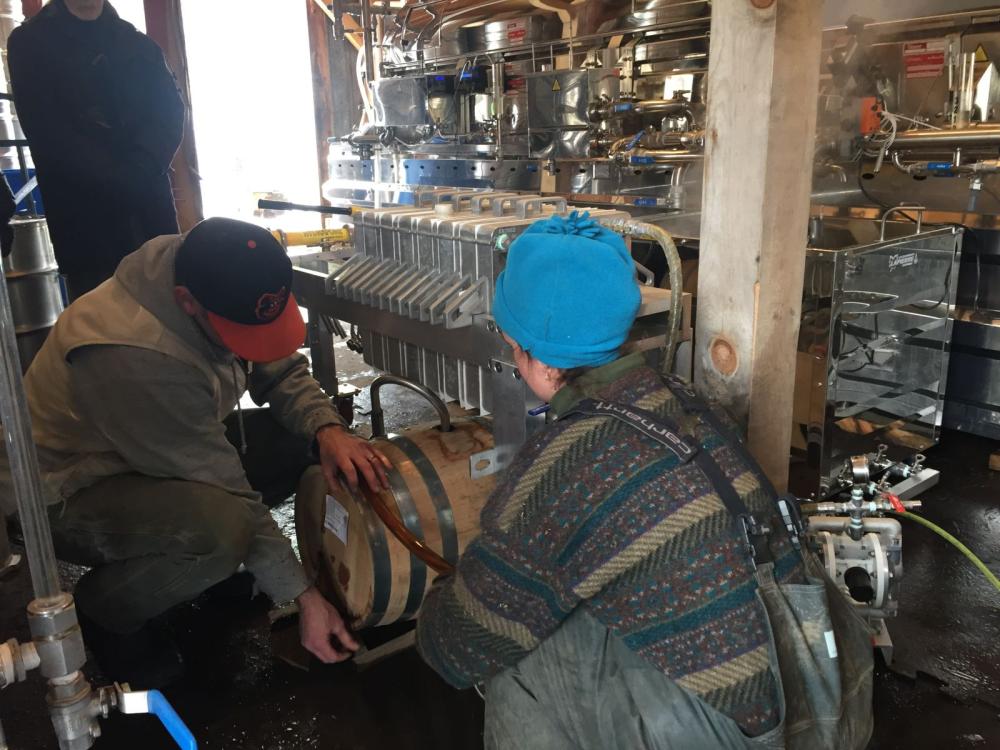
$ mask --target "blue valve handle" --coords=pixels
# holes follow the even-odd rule
[[[148,703],[148,712],[158,717],[164,727],[181,750],[197,750],[197,741],[188,728],[161,692],[157,690],[148,691],[147,699]]]

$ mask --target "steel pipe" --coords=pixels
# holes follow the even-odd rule
[[[372,34],[373,34],[370,0],[361,0],[361,21],[363,36],[363,45],[366,79],[367,84],[369,88],[374,80],[374,64]]]
[[[613,118],[620,118],[632,116],[651,115],[682,116],[686,118],[689,128],[693,128],[695,124],[695,116],[690,103],[684,100],[643,100],[632,102],[601,102],[592,104],[588,113],[592,122],[599,122]]]
[[[440,423],[439,429],[443,432],[450,432],[452,428],[450,414],[444,402],[434,393],[429,389],[419,383],[394,375],[386,374],[378,377],[370,384],[370,392],[371,410],[370,417],[373,437],[382,437],[386,435],[384,423],[384,414],[380,401],[380,389],[386,385],[397,385],[415,392],[424,397],[433,407],[437,413]]]
[[[676,132],[657,132],[645,133],[638,142],[641,147],[654,149],[673,148],[683,148],[694,151],[703,148],[704,142],[704,130]]]
[[[600,41],[617,36],[627,36],[637,34],[645,34],[689,26],[695,23],[710,23],[710,16],[704,16],[685,20],[661,23],[647,26],[605,31],[566,39],[533,42],[490,50],[491,53],[514,53],[532,51],[538,48],[560,49],[571,41],[574,46],[580,46],[593,41]],[[452,55],[435,58],[434,63],[440,65],[460,60],[471,54],[484,53],[484,50],[473,50],[461,55]],[[411,68],[424,68],[424,61],[384,65],[387,70],[400,71]],[[506,0],[498,0],[476,6],[477,10],[487,5],[492,5]],[[703,37],[685,37],[682,41],[708,37],[704,35]],[[669,39],[657,40],[660,41],[675,41]],[[689,69],[683,72],[694,72]]]
[[[893,152],[892,157],[893,165],[900,171],[906,174],[917,177],[923,177],[933,174],[947,176],[975,176],[1000,172],[1000,159],[981,160],[964,164],[956,162],[941,162],[923,161],[903,163],[900,152]]]
[[[897,133],[891,144],[891,149],[926,148],[937,147],[950,149],[958,147],[1000,147],[1000,126],[983,126],[942,130],[913,130]]]
[[[689,103],[670,100],[643,100],[635,103],[633,110],[636,114],[645,115],[655,114],[672,115],[682,115],[688,118],[689,122],[694,125],[694,115]]]
[[[37,455],[31,428],[31,419],[25,394],[7,283],[5,278],[0,287],[0,402],[0,413],[13,485],[35,597],[42,600],[52,600],[60,594],[58,572],[46,505],[43,497]]]
[[[705,159],[704,154],[678,150],[643,149],[632,152],[620,152],[615,158],[637,167],[653,165],[676,164],[687,164]]]

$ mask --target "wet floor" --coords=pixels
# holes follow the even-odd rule
[[[175,612],[169,621],[190,669],[186,679],[166,694],[197,736],[200,747],[233,750],[320,748],[324,750],[399,749],[469,750],[481,746],[482,703],[473,691],[458,692],[448,687],[409,650],[362,671],[352,664],[298,669],[281,658],[296,654],[294,621],[286,620],[271,625],[265,600],[238,601],[217,596],[204,598]],[[904,526],[904,578],[899,617],[889,624],[897,652],[893,668],[879,667],[876,678],[876,730],[870,750],[937,748],[1000,748],[1000,596],[960,554],[921,526]],[[957,433],[945,433],[942,446],[929,452],[928,463],[942,471],[942,483],[926,494],[924,514],[973,548],[994,571],[1000,568],[1000,475],[987,470],[987,457],[997,444]],[[0,715],[12,750],[53,750],[57,748],[45,708],[42,681],[37,677],[0,693]],[[105,722],[97,750],[158,750],[173,747],[153,718],[116,716]],[[0,583],[0,639],[28,636],[23,610],[31,595],[27,572],[23,569],[13,578]],[[433,414],[415,395],[388,387],[383,394],[388,429],[431,419]],[[339,362],[363,384],[375,375],[341,347],[337,350]],[[280,525],[291,534],[295,526],[290,504],[274,509]],[[67,587],[79,576],[79,570],[67,565],[61,570]],[[375,631],[366,634],[371,646],[388,635]],[[360,413],[368,410],[365,396],[356,402]],[[96,685],[103,682],[97,671],[89,670]]]

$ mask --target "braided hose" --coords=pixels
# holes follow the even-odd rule
[[[890,512],[891,515],[911,520],[924,526],[940,536],[957,548],[987,579],[996,589],[1000,592],[1000,579],[987,567],[985,563],[966,546],[955,537],[937,525],[922,516],[907,510],[903,512]]]
[[[650,240],[659,244],[663,250],[667,261],[671,295],[670,308],[669,313],[670,317],[662,369],[664,376],[672,373],[675,350],[679,342],[680,327],[682,314],[683,278],[680,257],[673,239],[669,232],[652,224],[633,220],[613,219],[601,223],[615,232],[635,238]]]

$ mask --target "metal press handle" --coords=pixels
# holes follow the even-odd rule
[[[462,211],[465,204],[468,204],[470,211],[474,199],[480,199],[484,196],[465,193],[454,196],[452,203],[456,212]]]
[[[371,411],[370,415],[372,431],[372,437],[385,437],[384,413],[380,403],[380,389],[386,385],[399,385],[421,395],[433,406],[437,413],[440,421],[439,431],[448,432],[452,429],[449,412],[443,401],[434,393],[424,386],[413,381],[398,376],[386,374],[380,376],[373,381],[370,386]]]
[[[486,209],[491,208],[496,201],[502,198],[507,198],[511,199],[519,197],[518,193],[506,192],[495,192],[482,194],[472,201],[472,210],[475,215],[481,215]]]
[[[468,208],[475,213],[481,213],[484,202],[488,205],[491,200],[499,195],[506,195],[503,193],[462,193],[455,196],[452,201],[456,212],[462,211],[464,205],[468,203]]]
[[[483,203],[489,203],[493,196],[489,194],[479,193],[464,193],[455,196],[452,201],[456,213],[462,212],[468,203],[467,208],[474,213],[481,213]]]
[[[518,218],[525,218],[534,213],[541,213],[543,206],[548,205],[553,205],[557,214],[564,214],[567,210],[567,202],[565,198],[559,197],[546,197],[544,198],[531,198],[517,204],[516,211]]]
[[[445,202],[445,199],[452,200],[454,195],[454,191],[438,189],[430,189],[415,192],[415,203],[416,207],[421,208],[434,205],[438,203]]]
[[[886,223],[888,219],[893,213],[907,211],[913,211],[917,212],[916,229],[915,234],[920,234],[922,227],[923,215],[926,210],[925,206],[913,204],[903,204],[887,209],[881,217],[880,228],[880,242],[885,240]]]
[[[516,196],[513,197],[497,197],[492,202],[492,212],[495,217],[503,217],[508,206],[513,207],[514,203],[517,198]]]
[[[301,204],[284,201],[265,199],[259,199],[257,204],[259,209],[288,210],[295,210],[315,212],[326,214],[351,216],[353,211],[352,207],[329,206]]]

